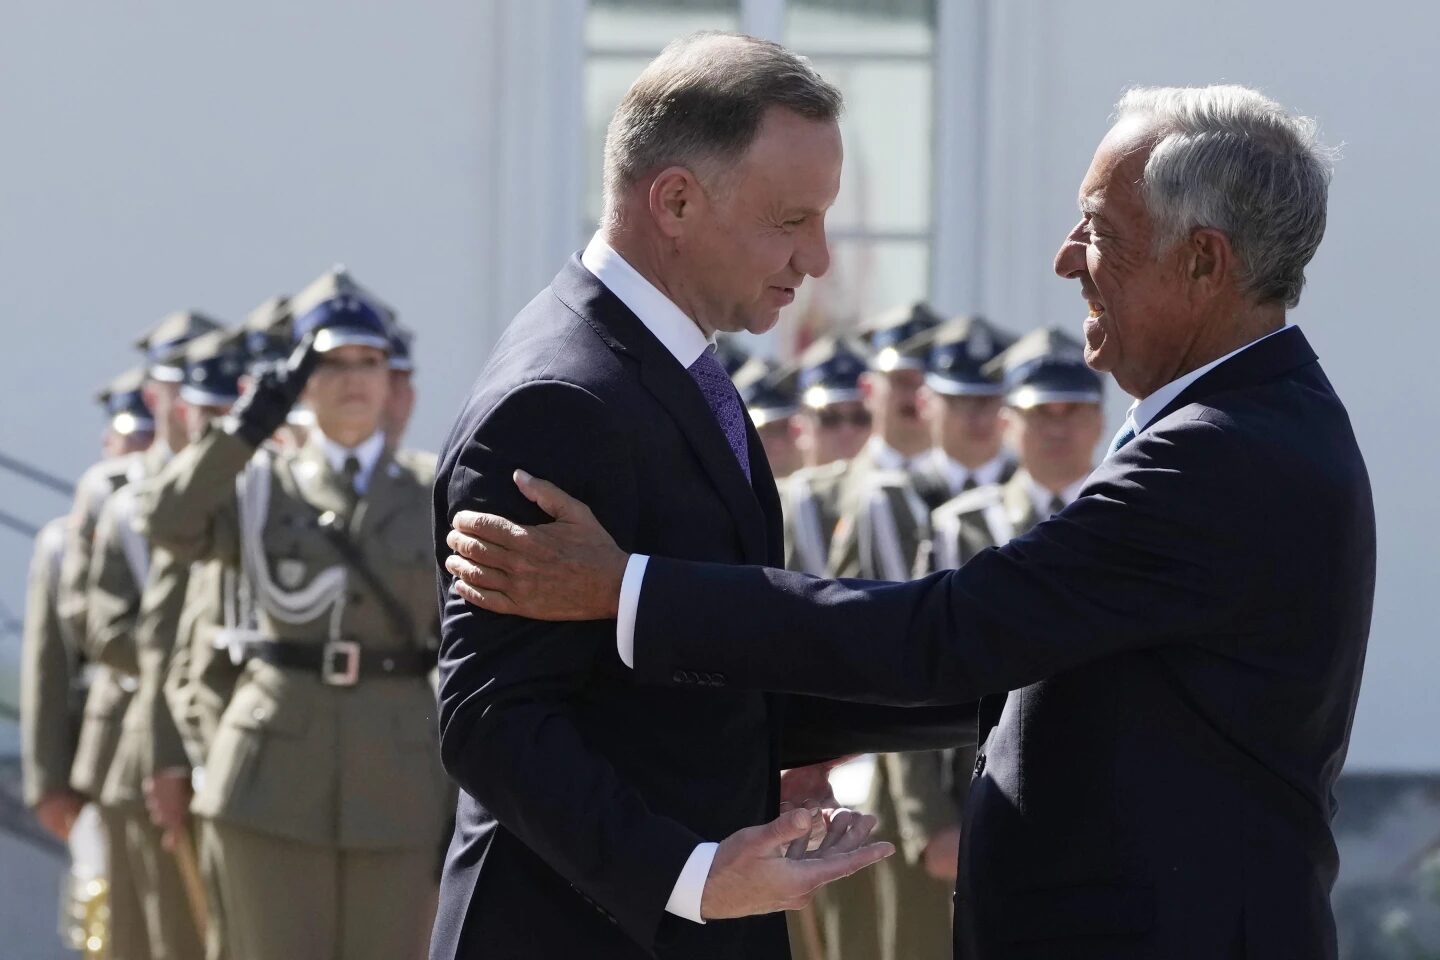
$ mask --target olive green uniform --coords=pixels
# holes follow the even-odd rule
[[[878,864],[873,870],[874,904],[880,960],[951,960],[953,884],[929,875],[922,856],[931,839],[941,830],[958,824],[959,812],[949,776],[958,751],[973,756],[973,747],[939,751],[878,756],[867,807],[879,820],[876,836],[896,843],[898,855]],[[867,579],[904,581],[917,575],[917,565],[929,554],[930,512],[918,485],[923,479],[905,471],[871,469],[854,492],[850,515],[851,543],[844,575]]]
[[[437,851],[446,820],[446,781],[439,762],[433,690],[425,674],[372,675],[372,669],[432,650],[436,615],[429,504],[434,459],[382,452],[363,497],[328,463],[318,431],[297,452],[259,452],[215,426],[177,457],[147,494],[142,520],[153,540],[188,561],[216,559],[243,573],[242,583],[253,599],[257,628],[226,633],[232,644],[281,641],[290,649],[308,645],[338,654],[358,648],[363,676],[351,686],[325,681],[318,671],[280,667],[255,656],[247,659],[212,736],[192,811],[202,819],[203,845],[219,872],[227,960],[395,958],[412,954],[432,903]],[[327,525],[344,532],[411,621],[405,636],[368,580],[349,566],[326,532]]]
[[[107,953],[110,960],[148,960],[152,952],[144,917],[144,907],[134,881],[141,868],[131,860],[125,811],[104,804],[101,794],[120,739],[122,718],[137,685],[133,632],[139,586],[149,560],[144,550],[136,551],[133,533],[119,523],[119,511],[109,506],[114,496],[158,468],[160,455],[154,447],[147,452],[105,461],[88,471],[81,481],[71,519],[61,577],[61,612],[92,668],[71,775],[71,787],[97,803],[106,841],[109,920]]]
[[[77,702],[79,657],[62,624],[57,603],[65,535],[66,520],[62,518],[47,523],[38,534],[29,571],[22,648],[20,700],[22,740],[22,777],[25,802],[32,807],[47,795],[68,790],[83,702]]]

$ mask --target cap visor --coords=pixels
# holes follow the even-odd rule
[[[748,411],[753,422],[757,429],[787,418],[798,412],[798,405],[776,408],[749,408]]]
[[[1007,394],[1006,401],[1010,406],[1023,410],[1050,403],[1087,403],[1100,404],[1104,397],[1097,391],[1074,391],[1048,390],[1032,387],[1022,387]]]
[[[153,380],[166,383],[179,383],[183,381],[184,370],[180,367],[156,364],[150,367],[147,375]]]
[[[805,406],[811,409],[820,409],[837,403],[848,402],[856,402],[862,399],[861,391],[857,388],[829,388],[817,386],[806,390],[803,398]]]
[[[364,330],[347,329],[342,327],[330,327],[320,330],[316,335],[314,346],[317,352],[324,353],[345,346],[366,346],[381,350],[388,355],[390,351],[390,343],[386,338]]]
[[[998,396],[1004,393],[1002,384],[989,381],[980,382],[954,379],[932,373],[926,376],[925,385],[937,393],[948,396]]]
[[[234,394],[214,392],[200,389],[186,384],[180,388],[180,396],[187,403],[197,406],[227,406],[233,404],[239,397],[238,391]]]
[[[110,429],[120,436],[127,436],[138,434],[155,433],[155,423],[153,419],[139,417],[128,413],[121,413],[111,418]]]

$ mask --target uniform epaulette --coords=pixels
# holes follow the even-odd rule
[[[962,492],[933,511],[936,516],[958,516],[986,509],[1002,501],[1003,487],[997,483]]]
[[[409,449],[402,449],[394,452],[392,460],[414,473],[420,481],[426,484],[433,483],[438,467],[438,455],[429,451]]]
[[[838,460],[827,464],[800,468],[785,479],[795,489],[807,489],[813,491],[839,483],[848,472],[849,462],[844,460]]]

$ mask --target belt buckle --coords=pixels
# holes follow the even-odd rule
[[[328,685],[340,687],[352,687],[358,682],[360,671],[360,645],[352,641],[337,640],[328,642],[324,645],[322,658],[321,675],[322,682]]]

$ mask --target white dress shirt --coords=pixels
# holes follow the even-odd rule
[[[688,369],[713,342],[691,318],[620,256],[597,232],[582,253],[581,263],[634,314],[684,368]],[[665,909],[671,914],[699,923],[704,923],[700,910],[705,883],[718,846],[717,842],[706,842],[698,845],[687,860],[673,888]],[[621,610],[617,628],[620,635],[629,637],[633,648],[634,620],[639,588],[638,579],[631,588],[636,596],[627,608],[623,596],[626,587],[622,586]],[[631,583],[629,568],[624,583]]]
[[[345,447],[327,437],[316,429],[326,458],[332,469],[338,475],[343,475],[346,461],[351,457],[355,457],[359,464],[360,469],[355,479],[356,492],[363,496],[367,490],[375,467],[385,447],[385,434],[378,430],[354,448]]]
[[[1037,515],[1042,520],[1047,519],[1051,516],[1052,502],[1058,496],[1064,504],[1068,505],[1078,498],[1080,492],[1088,481],[1089,477],[1085,476],[1059,491],[1053,491],[1043,486],[1027,473],[1026,478],[1026,486]]]
[[[930,454],[931,462],[939,474],[945,478],[949,489],[952,495],[957,495],[964,490],[967,482],[973,478],[974,486],[986,486],[1000,482],[1001,477],[1010,461],[1004,452],[972,471],[937,447]]]

